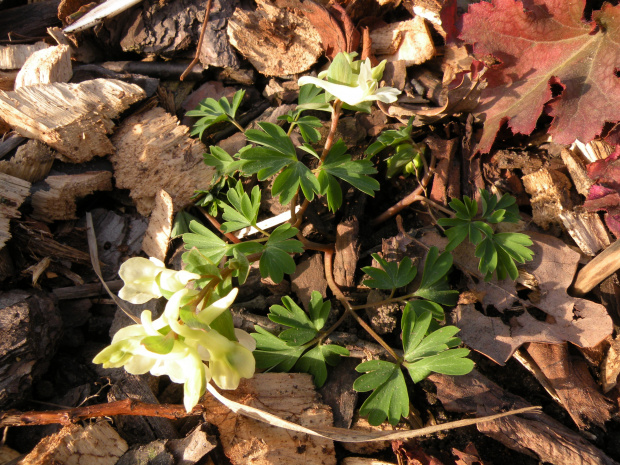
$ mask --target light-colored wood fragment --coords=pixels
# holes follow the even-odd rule
[[[386,26],[373,30],[370,34],[373,50],[379,60],[385,59],[388,61],[401,61],[407,66],[420,64],[428,60],[434,56],[435,50],[433,42],[423,17],[416,16],[411,20],[404,21],[390,24]]]
[[[106,421],[102,421],[84,426],[73,424],[66,426],[57,433],[42,439],[32,452],[18,462],[18,465],[47,465],[53,463],[57,463],[65,465],[80,465],[84,464],[95,465],[114,465],[127,450],[129,446]]]
[[[594,258],[581,269],[577,275],[573,288],[578,295],[582,295],[587,293],[609,276],[620,268],[620,239],[616,241]]]
[[[371,458],[363,457],[346,457],[341,463],[341,465],[397,465],[392,462],[388,462]]]
[[[559,213],[565,210],[572,210],[573,205],[569,195],[571,185],[570,181],[565,175],[558,171],[545,168],[524,176],[523,175],[522,180],[526,191],[531,197],[531,203],[533,211],[533,222],[545,229],[549,228],[551,225],[560,223]]]
[[[609,246],[610,242],[608,231],[598,214],[584,211],[581,209],[577,208],[573,211],[565,210],[559,212],[559,217],[562,221],[566,229],[580,249],[587,255],[593,256],[601,250]]]
[[[46,177],[50,170],[54,160],[54,156],[51,149],[40,141],[30,140],[17,148],[15,156],[8,160],[4,160],[0,161],[0,172],[25,180],[32,183],[40,181]]]
[[[251,13],[238,7],[228,22],[228,34],[231,44],[243,54],[261,74],[268,76],[278,76],[301,73],[309,69],[317,60],[322,52],[320,35],[308,20],[300,16],[294,11],[274,6],[265,0],[257,0],[258,9]]]
[[[607,158],[613,151],[615,148],[603,140],[594,140],[586,144],[583,143],[578,140],[576,140],[574,144],[571,146],[571,150],[574,150],[575,148],[579,149],[586,160],[590,163]]]
[[[68,82],[72,76],[71,51],[69,46],[65,45],[60,45],[40,50],[32,54],[27,60],[16,77],[15,84],[15,89],[25,86],[29,86],[39,84],[47,84],[57,82]]]
[[[4,464],[19,457],[20,457],[21,454],[15,450],[5,445],[3,445],[0,449],[0,463]]]
[[[139,86],[112,79],[95,79],[77,84],[59,83],[23,87],[11,92],[0,92],[0,113],[3,119],[22,136],[43,141],[62,154],[68,161],[79,163],[89,160],[96,156],[110,155],[115,149],[106,135],[112,131],[114,124],[112,120],[130,105],[144,98],[146,94]]]
[[[282,429],[233,413],[208,393],[204,399],[207,421],[217,426],[224,451],[233,465],[250,464],[257,465],[286,465],[303,463],[305,465],[325,465],[336,464],[335,449],[332,441]],[[237,390],[224,392],[227,398],[243,404],[253,406],[308,427],[332,426],[332,413],[329,407],[320,403],[310,375],[305,374],[271,373],[262,373],[242,382]]]
[[[37,51],[47,48],[49,45],[41,41],[34,44],[19,44],[0,46],[0,69],[5,70],[9,70],[20,69],[31,55]]]
[[[588,177],[586,167],[587,161],[583,156],[580,151],[576,150],[563,149],[561,152],[561,157],[568,170],[577,191],[582,195],[587,197],[590,188],[594,182]]]
[[[13,91],[14,87],[15,80],[19,71],[17,70],[10,70],[8,71],[0,71],[0,90],[7,91]]]
[[[171,197],[165,190],[161,189],[158,193],[156,198],[154,207],[149,220],[149,224],[142,243],[142,250],[151,257],[164,261],[167,253],[172,228],[173,216],[173,202]]]
[[[601,381],[603,392],[607,393],[617,385],[617,380],[620,373],[620,339],[616,338],[612,342],[605,357],[601,366]]]
[[[5,243],[11,238],[9,223],[9,218],[19,218],[21,214],[18,209],[30,192],[30,183],[19,178],[2,173],[0,173],[0,249],[4,247]]]
[[[111,158],[114,168],[117,187],[129,189],[131,197],[135,201],[138,212],[144,216],[150,215],[155,203],[156,196],[161,189],[165,189],[172,199],[175,212],[190,204],[195,190],[207,188],[213,175],[213,168],[204,165],[202,154],[206,151],[206,147],[199,141],[188,136],[189,128],[179,124],[178,119],[161,108],[157,107],[146,112],[134,115],[126,119],[111,138],[117,152]]]
[[[99,171],[70,175],[56,175],[47,177],[45,182],[50,186],[50,190],[42,190],[34,193],[32,197],[33,217],[40,220],[48,222],[60,220],[76,219],[76,199],[84,197],[96,191],[107,191],[112,190],[112,173],[107,171]]]

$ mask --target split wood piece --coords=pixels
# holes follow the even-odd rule
[[[55,158],[52,150],[46,145],[38,141],[30,140],[24,144],[18,147],[14,156],[9,160],[4,160],[0,161],[0,172],[13,176],[32,183],[43,180],[48,174],[51,168]]]
[[[16,89],[20,87],[41,84],[48,84],[58,82],[68,82],[73,75],[72,68],[70,47],[66,45],[60,45],[40,50],[31,55],[21,69],[16,78],[14,87]]]
[[[128,15],[128,26],[124,26],[124,31],[118,31],[121,35],[120,44],[124,51],[140,53],[149,56],[161,56],[167,58],[182,55],[187,56],[187,49],[195,51],[205,15],[207,0],[184,0],[162,3],[157,0],[145,0],[141,6]],[[199,56],[200,62],[205,69],[211,66],[237,68],[241,65],[239,59],[229,42],[226,32],[226,22],[232,14],[237,2],[226,0],[213,0],[205,35]]]
[[[533,211],[533,221],[544,229],[548,229],[551,225],[560,224],[559,214],[563,211],[570,210],[574,207],[569,194],[571,186],[570,180],[563,174],[558,171],[545,168],[542,169],[522,177],[522,180],[526,191],[531,197],[531,203]]]
[[[16,177],[2,173],[0,173],[0,199],[3,199],[0,203],[0,249],[4,247],[5,243],[12,237],[9,229],[9,219],[14,218],[19,218],[21,214],[18,209],[30,192],[30,183]]]
[[[47,370],[54,354],[61,336],[62,326],[61,316],[53,298],[44,293],[20,291],[15,290],[0,294],[0,364],[3,368],[0,374],[0,409],[4,410],[27,397],[32,387]]]
[[[128,448],[127,444],[106,420],[84,426],[75,424],[65,426],[57,433],[42,439],[36,447],[25,457],[19,461],[19,465],[44,465],[52,463],[102,465],[115,465]]]
[[[217,447],[217,441],[215,437],[208,435],[205,430],[208,425],[205,424],[196,428],[189,434],[185,438],[168,440],[166,443],[166,448],[174,457],[176,465],[192,465],[200,461],[208,453],[212,450]]]
[[[40,50],[46,49],[51,46],[41,41],[34,44],[19,44],[0,46],[0,69],[5,70],[12,70],[21,69],[31,55]]]
[[[72,175],[56,175],[47,177],[45,181],[50,187],[48,191],[41,190],[33,194],[32,199],[33,212],[31,217],[47,222],[62,220],[77,219],[76,212],[76,199],[84,197],[98,191],[112,191],[112,173],[107,171],[98,171]]]
[[[178,119],[158,107],[146,112],[134,115],[128,118],[121,124],[111,139],[117,151],[111,158],[115,171],[116,187],[129,189],[138,211],[142,216],[149,216],[153,209],[158,192],[164,187],[172,199],[174,212],[178,211],[190,204],[194,191],[208,187],[214,170],[204,164],[202,155],[206,150],[205,146],[199,141],[188,136],[189,128],[178,123]]]
[[[612,406],[611,402],[604,397],[596,383],[593,379],[584,360],[579,358],[574,358],[569,355],[568,344],[552,344],[530,343],[526,350],[546,378],[557,395],[560,402],[580,429],[586,428],[592,423],[604,429],[604,424],[610,419]]]
[[[425,62],[433,57],[435,53],[435,47],[424,19],[420,16],[416,16],[411,20],[403,21],[391,24],[375,29],[369,34],[372,41],[372,49],[379,60],[385,59],[389,62],[402,62],[406,67],[420,64]]]
[[[612,245],[607,248],[593,259],[580,270],[575,281],[573,288],[578,295],[586,294],[602,281],[620,268],[620,240],[616,240]]]
[[[279,76],[302,73],[314,65],[322,52],[321,39],[319,34],[309,21],[293,11],[274,6],[265,0],[257,0],[258,9],[252,13],[238,7],[228,22],[228,34],[231,44],[241,52],[260,73],[267,76]]]
[[[600,375],[603,392],[607,393],[617,385],[618,376],[620,375],[620,338],[617,338],[612,341],[607,353],[600,368],[601,370],[601,375]]]
[[[608,231],[603,222],[598,214],[591,212],[587,212],[577,206],[574,211],[564,210],[559,213],[559,217],[567,230],[577,245],[586,255],[593,256],[610,245],[610,240]]]
[[[142,243],[142,249],[148,256],[156,258],[163,262],[165,260],[168,249],[172,229],[173,217],[173,204],[172,199],[168,193],[163,189],[158,192],[154,207],[149,220],[149,224]]]
[[[343,221],[337,225],[337,236],[335,244],[335,253],[333,269],[334,280],[338,286],[346,288],[351,288],[355,287],[355,274],[359,257],[359,246],[358,242],[359,226],[359,221],[356,216]]]
[[[590,187],[595,183],[587,174],[586,166],[589,162],[585,158],[579,150],[562,149],[561,153],[561,157],[568,170],[577,191],[580,194],[586,197],[588,196]]]
[[[34,221],[16,221],[14,232],[14,239],[22,251],[36,258],[42,258],[48,256],[60,260],[67,260],[73,263],[89,265],[91,262],[89,254],[70,246],[57,242],[49,231],[49,229]]]
[[[46,31],[48,27],[58,26],[62,25],[57,16],[58,8],[61,0],[50,0],[37,2],[4,10],[0,16],[0,40],[11,40],[10,35],[33,38],[44,38],[47,36]]]
[[[96,79],[77,84],[57,83],[24,87],[12,92],[0,92],[0,113],[5,121],[24,137],[40,140],[46,143],[66,157],[70,162],[81,163],[89,160],[96,156],[113,154],[114,148],[107,136],[114,127],[113,119],[132,104],[144,98],[146,94],[139,86],[112,79]]]
[[[0,90],[7,91],[12,91],[14,88],[14,84],[17,76],[19,72],[18,70],[2,71],[0,69]]]
[[[225,453],[233,465],[247,464],[249,456],[253,465],[285,465],[303,463],[307,465],[322,465],[337,464],[333,441],[284,430],[234,413],[208,393],[204,398],[203,403],[206,408],[205,419],[218,427],[221,441]],[[258,408],[310,428],[332,425],[332,413],[329,407],[321,404],[310,375],[287,373],[264,373],[255,375],[252,379],[242,381],[238,389],[234,391],[226,391],[226,397],[237,402]]]
[[[0,143],[0,159],[5,157],[9,153],[21,144],[27,140],[27,139],[16,134],[12,134],[9,136]],[[2,120],[0,118],[0,124],[2,124]]]
[[[526,413],[518,416],[503,417],[492,422],[481,423],[477,425],[479,431],[499,441],[509,448],[534,457],[542,462],[562,464],[574,463],[577,457],[580,465],[618,465],[602,451],[562,424],[543,413]],[[524,399],[506,391],[475,370],[467,375],[455,377],[433,373],[429,378],[437,387],[437,396],[447,411],[474,414],[480,416],[503,410],[525,407],[529,405]]]

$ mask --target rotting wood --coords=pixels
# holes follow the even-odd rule
[[[0,46],[0,69],[5,70],[16,70],[22,68],[30,56],[36,52],[45,49],[50,46],[44,42],[40,41],[33,44],[13,44],[2,46]]]
[[[5,243],[12,237],[9,228],[9,219],[14,218],[19,218],[21,214],[18,209],[30,192],[30,183],[19,178],[2,173],[0,175],[0,249],[4,247]]]
[[[565,210],[561,211],[558,215],[567,230],[580,249],[587,255],[593,256],[610,245],[610,240],[608,231],[603,222],[598,214],[585,211],[578,207],[573,211]]]
[[[571,186],[570,180],[563,174],[558,171],[545,168],[524,176],[522,178],[525,189],[531,197],[531,203],[533,211],[533,221],[538,225],[544,229],[548,229],[551,225],[560,223],[559,213],[565,210],[572,210],[573,204],[570,198],[569,193]]]
[[[27,60],[16,77],[14,88],[16,89],[20,87],[41,84],[48,84],[56,82],[68,82],[72,76],[71,51],[69,46],[65,45],[60,45],[40,50],[32,54]]]
[[[172,228],[173,216],[173,204],[172,199],[168,193],[163,189],[158,192],[154,207],[149,220],[149,224],[144,236],[142,244],[142,249],[148,256],[156,258],[163,262],[167,254]]]
[[[385,59],[388,61],[402,62],[405,66],[411,66],[421,64],[433,57],[435,53],[435,48],[426,24],[423,18],[416,15],[413,19],[390,24],[373,30],[370,34],[372,42],[372,49],[379,60]]]
[[[114,465],[128,448],[127,444],[106,420],[84,426],[75,424],[66,426],[57,433],[44,438],[27,456],[20,460],[19,465],[44,465],[52,463],[102,465]]]
[[[34,193],[32,197],[33,212],[31,217],[47,222],[62,220],[77,219],[76,212],[76,199],[84,197],[97,191],[112,191],[112,173],[107,171],[97,171],[71,175],[56,175],[47,177],[45,182],[50,186],[50,190],[41,190]]]
[[[589,178],[586,168],[587,161],[578,150],[561,149],[561,157],[565,165],[568,170],[572,180],[578,193],[586,197],[588,196],[589,190],[594,182],[593,180]]]
[[[47,145],[35,140],[30,140],[24,144],[18,147],[14,156],[9,160],[4,160],[0,161],[0,172],[13,176],[32,183],[43,180],[49,172],[55,158],[52,151]]]
[[[339,286],[345,288],[353,288],[355,285],[355,274],[359,257],[359,246],[358,242],[359,226],[359,221],[356,217],[352,217],[338,224],[337,229],[337,236],[335,244],[335,252],[333,272],[335,282]]]
[[[237,8],[228,23],[228,34],[231,44],[245,56],[260,73],[267,76],[280,76],[301,73],[308,70],[317,60],[323,51],[319,34],[309,21],[293,11],[276,7],[265,0],[257,0],[258,9],[252,12]]]
[[[66,157],[70,161],[76,163],[84,162],[96,156],[104,156],[112,153],[115,149],[107,136],[114,127],[113,119],[132,104],[145,97],[145,93],[139,86],[112,79],[97,79],[76,84],[58,83],[24,87],[12,92],[0,92],[0,111],[4,120],[23,136],[39,140],[46,143]]]
[[[332,441],[293,432],[284,432],[278,428],[234,413],[208,393],[204,398],[205,419],[219,428],[221,442],[225,453],[234,465],[246,464],[251,456],[253,465],[285,465],[303,462],[308,465],[325,465],[336,464],[335,449]],[[226,391],[226,398],[267,411],[310,428],[332,425],[332,414],[330,408],[320,403],[310,375],[287,373],[264,373],[255,375],[252,379],[242,381],[238,389],[234,391]]]
[[[131,197],[135,201],[138,212],[144,216],[149,216],[155,204],[156,195],[164,187],[172,199],[175,212],[190,204],[194,191],[208,187],[214,170],[204,164],[202,154],[207,150],[200,141],[188,137],[189,130],[186,126],[178,124],[178,119],[158,107],[146,112],[134,115],[126,119],[111,138],[117,153],[111,157],[115,172],[116,187],[129,189]]]

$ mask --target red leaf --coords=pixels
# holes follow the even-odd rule
[[[499,64],[491,65],[486,74],[488,85],[482,94],[480,104],[476,111],[485,120],[483,134],[477,150],[488,153],[498,131],[505,121],[514,133],[530,134],[534,130],[538,118],[544,110],[554,118],[549,131],[557,143],[568,144],[577,139],[587,143],[601,133],[604,123],[620,121],[620,79],[617,74],[620,61],[620,7],[604,3],[602,10],[593,12],[591,23],[582,18],[586,0],[565,1],[561,0],[493,0],[492,3],[482,2],[469,6],[469,11],[463,18],[463,26],[460,38],[474,46],[474,54],[481,59],[493,57]],[[561,92],[556,98],[552,95],[551,84],[560,84]]]

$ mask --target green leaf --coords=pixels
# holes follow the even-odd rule
[[[190,135],[194,135],[198,134],[201,139],[205,130],[209,127],[219,122],[235,119],[236,112],[243,98],[245,91],[241,90],[236,92],[233,98],[233,105],[231,106],[226,98],[222,98],[218,101],[212,98],[207,98],[200,102],[196,109],[187,112],[185,116],[198,117],[199,119],[194,125]]]
[[[236,160],[223,149],[216,146],[209,146],[209,153],[203,154],[203,160],[206,165],[213,166],[216,170],[216,176],[212,179],[212,184],[216,183],[222,177],[226,177],[234,175],[234,173],[241,169],[244,162],[241,160]]]
[[[311,202],[314,198],[314,193],[318,194],[320,190],[319,182],[316,177],[308,167],[301,162],[297,161],[290,164],[278,175],[273,184],[272,191],[273,197],[280,195],[279,202],[283,205],[287,205],[292,199],[300,186],[305,197]]]
[[[318,333],[317,329],[302,309],[289,297],[285,295],[282,299],[284,306],[276,305],[271,306],[268,318],[272,321],[281,325],[289,326],[291,328],[282,332],[278,337],[285,341],[290,345],[295,345],[297,346],[305,344],[315,338]]]
[[[369,266],[361,269],[372,278],[363,282],[366,285],[372,288],[390,290],[397,289],[405,286],[411,282],[415,278],[417,271],[410,258],[406,257],[398,264],[395,262],[388,262],[377,254],[372,254],[372,256],[380,265],[383,269],[376,268]]]
[[[331,301],[323,301],[322,297],[320,292],[316,291],[312,291],[311,295],[311,299],[309,305],[309,314],[312,321],[316,330],[321,330],[325,324],[329,315],[331,308]]]
[[[432,313],[428,311],[422,311],[419,315],[412,306],[408,305],[404,309],[401,322],[404,357],[406,360],[411,359],[412,355],[418,346],[426,335],[432,320]]]
[[[447,274],[451,268],[453,260],[452,255],[448,252],[443,252],[441,255],[436,247],[431,247],[427,255],[421,281],[420,286],[414,295],[435,302],[445,305],[454,305],[458,297],[458,291],[450,290],[447,280]]]
[[[331,106],[327,103],[326,96],[323,90],[311,84],[307,84],[300,87],[297,110],[299,111],[308,110],[322,111],[331,112],[332,110]]]
[[[269,370],[273,369],[277,371],[289,372],[306,349],[306,346],[291,346],[281,339],[258,326],[255,326],[255,332],[250,335],[256,340],[257,344],[256,350],[253,353],[256,360],[256,368],[262,370]]]
[[[470,351],[465,348],[447,350],[441,353],[413,362],[404,362],[403,365],[408,371],[412,380],[416,383],[424,379],[433,372],[454,376],[463,375],[470,373],[474,366],[474,362],[466,358]]]
[[[303,116],[296,121],[291,124],[293,125],[297,125],[301,134],[303,138],[306,143],[315,143],[321,140],[321,134],[316,128],[322,127],[322,123],[317,117],[311,116]]]
[[[227,338],[232,341],[237,341],[237,339],[234,330],[234,326],[233,319],[231,311],[228,310],[223,312],[219,315],[212,321],[210,325],[211,329],[216,331]]]
[[[174,344],[174,339],[163,335],[156,335],[154,336],[148,336],[143,338],[140,342],[148,351],[158,354],[166,355],[172,351]]]
[[[356,371],[366,373],[355,380],[353,387],[358,392],[374,391],[366,400],[360,409],[360,414],[368,417],[369,424],[377,426],[387,419],[392,425],[396,425],[400,420],[401,416],[406,417],[409,413],[409,398],[404,376],[399,366],[393,363],[379,360],[372,360],[361,364],[356,367]]]
[[[320,170],[347,182],[359,190],[369,195],[374,196],[374,192],[379,190],[380,186],[379,182],[368,175],[376,173],[376,170],[369,159],[352,161],[350,156],[346,152],[347,148],[345,143],[340,138],[333,146],[327,155],[323,164],[320,166]]]
[[[439,321],[443,321],[445,317],[445,314],[442,306],[435,302],[427,300],[413,300],[408,302],[405,308],[408,306],[419,316],[424,312],[427,311],[431,313],[434,320]],[[432,330],[438,329],[438,325],[434,327],[435,323],[431,323]]]
[[[210,230],[196,221],[190,221],[189,228],[193,233],[187,233],[183,235],[183,239],[186,249],[190,249],[194,247],[204,256],[213,263],[218,263],[227,251],[227,244]]]
[[[339,183],[336,177],[333,176],[324,171],[319,171],[318,178],[320,189],[320,194],[325,195],[328,203],[328,207],[330,211],[334,212],[339,209],[342,203],[342,191]]]
[[[262,278],[270,276],[273,281],[278,283],[282,280],[285,273],[290,274],[295,271],[295,263],[293,259],[289,254],[303,252],[303,245],[299,240],[290,239],[297,234],[298,230],[292,227],[289,223],[285,223],[274,230],[269,237],[267,241],[259,263],[259,267]]]
[[[318,345],[301,355],[294,367],[295,371],[305,372],[313,375],[315,385],[318,389],[323,386],[327,378],[327,364],[334,365],[338,362],[341,356],[348,356],[349,352],[347,349],[336,345]]]
[[[395,147],[401,144],[406,143],[412,144],[414,142],[411,138],[412,126],[414,119],[412,116],[406,126],[397,130],[388,130],[383,132],[378,136],[377,140],[366,149],[365,154],[366,154],[372,157],[383,150],[388,147]]]
[[[245,192],[241,181],[238,181],[234,189],[230,189],[227,193],[227,197],[230,205],[223,202],[221,204],[223,211],[223,218],[228,222],[222,223],[222,231],[227,233],[247,227],[256,225],[258,213],[260,206],[261,195],[259,186],[255,186],[251,193],[251,197]]]
[[[228,268],[233,270],[232,276],[237,277],[239,285],[243,285],[247,279],[250,269],[250,263],[247,258],[245,254],[241,253],[238,248],[233,248],[232,250],[234,258],[229,260],[227,263]]]
[[[170,236],[173,239],[177,238],[190,231],[189,226],[190,221],[197,221],[197,218],[186,211],[182,210],[176,214],[172,228]]]

